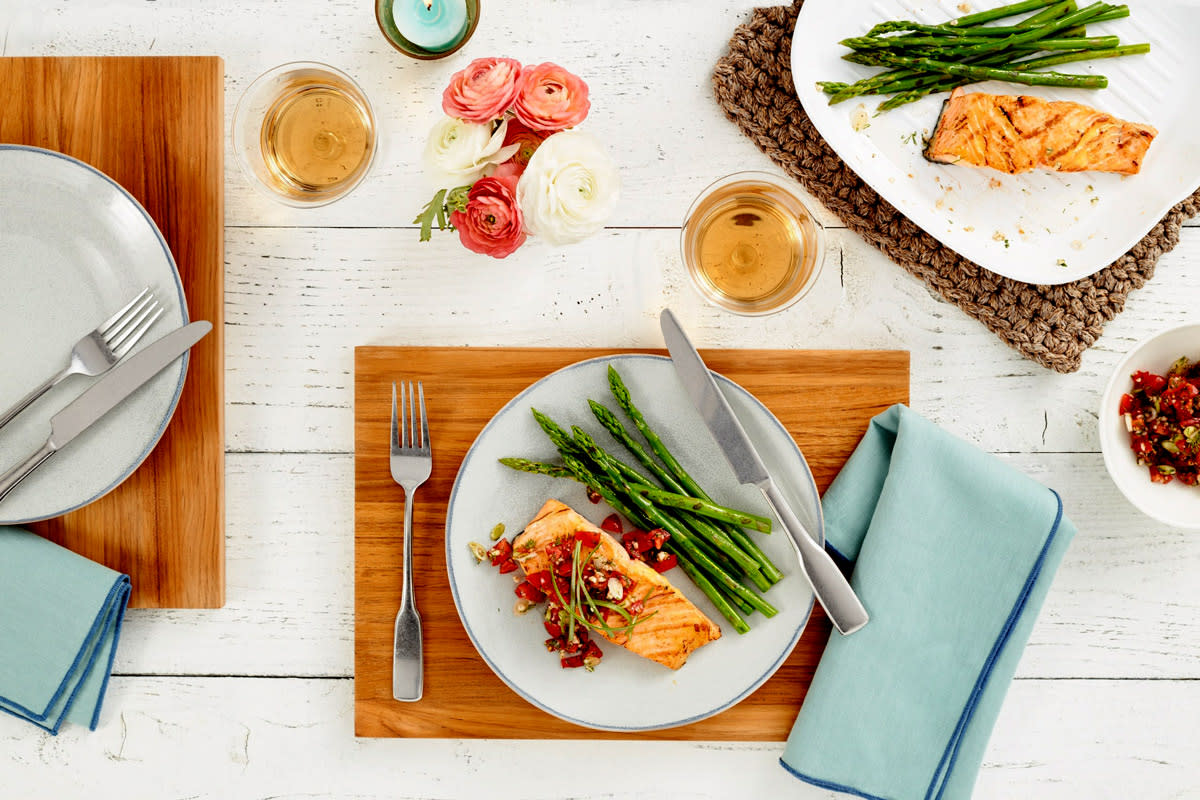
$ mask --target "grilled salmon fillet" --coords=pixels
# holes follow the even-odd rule
[[[1011,174],[1037,169],[1046,169],[1062,172],[1099,171],[1131,175],[1138,173],[1146,152],[1158,131],[1151,126],[1120,120],[1108,114],[1078,103],[1046,100],[1039,97],[966,93],[960,86],[945,102],[936,128],[924,154],[931,161],[991,168]]]
[[[661,574],[642,562],[631,559],[618,541],[558,500],[549,499],[513,543],[514,553],[522,554],[518,560],[527,575],[551,567],[544,549],[558,539],[569,539],[579,530],[593,531],[601,534],[596,556],[611,562],[616,571],[633,579],[636,583],[630,594],[639,597],[651,595],[639,617],[640,621],[630,635],[603,636],[610,641],[673,670],[681,668],[692,652],[721,636],[720,628],[694,605]]]

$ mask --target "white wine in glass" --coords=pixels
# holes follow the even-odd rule
[[[235,146],[244,168],[278,199],[294,206],[322,205],[344,195],[362,179],[370,167],[376,147],[374,116],[364,94],[350,78],[328,66],[297,62],[279,67],[256,80],[239,104],[234,127]]]
[[[687,269],[697,289],[710,301],[733,312],[751,315],[763,314],[782,310],[805,294],[815,281],[821,265],[823,253],[821,227],[803,205],[779,180],[768,174],[737,173],[712,184],[693,204],[683,224],[681,247]]]

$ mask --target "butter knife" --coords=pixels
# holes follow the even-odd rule
[[[178,329],[154,342],[116,366],[77,398],[51,418],[51,434],[43,447],[27,459],[0,477],[0,501],[38,467],[127,398],[131,394],[187,351],[212,330],[212,324],[206,321],[197,321]]]
[[[869,618],[864,607],[831,557],[809,534],[775,484],[737,417],[708,369],[670,310],[665,308],[660,317],[661,326],[672,361],[686,391],[712,433],[740,483],[755,485],[760,489],[785,530],[799,558],[801,569],[834,626],[843,634],[853,633],[865,625]]]

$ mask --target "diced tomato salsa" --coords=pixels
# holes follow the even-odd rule
[[[1187,485],[1196,486],[1200,481],[1200,361],[1192,362],[1185,357],[1175,361],[1164,376],[1143,370],[1131,374],[1132,389],[1121,397],[1118,411],[1123,417],[1131,438],[1130,445],[1138,463],[1146,467],[1153,482],[1165,484],[1177,479]]]
[[[531,573],[517,583],[514,591],[518,598],[516,609],[521,614],[531,606],[545,602],[543,625],[548,636],[545,642],[546,650],[558,654],[562,668],[583,667],[591,671],[604,655],[589,631],[599,631],[609,636],[619,633],[630,636],[651,595],[635,596],[636,581],[615,568],[615,564],[600,554],[601,533],[584,529],[554,541],[544,549],[550,568]],[[622,535],[623,527],[619,517],[615,513],[604,520],[602,529],[621,537],[630,557],[646,562],[660,573],[677,565],[676,556],[662,549],[670,535],[658,529],[647,532],[633,529]],[[502,539],[485,552],[480,544],[472,543],[472,551],[480,562],[486,557],[501,573],[513,572],[528,553],[514,554],[511,541]]]

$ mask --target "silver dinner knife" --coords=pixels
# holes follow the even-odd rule
[[[831,557],[809,534],[774,483],[764,464],[709,370],[669,309],[664,309],[660,319],[665,341],[676,370],[688,395],[700,413],[741,483],[755,485],[760,489],[785,530],[798,554],[802,570],[834,626],[843,634],[850,634],[864,626],[869,618],[865,608]]]
[[[211,331],[213,325],[206,321],[196,321],[164,336],[123,361],[115,367],[77,398],[51,418],[51,434],[43,447],[26,460],[0,477],[0,501],[39,466],[123,401],[131,394],[191,348],[197,342]]]

